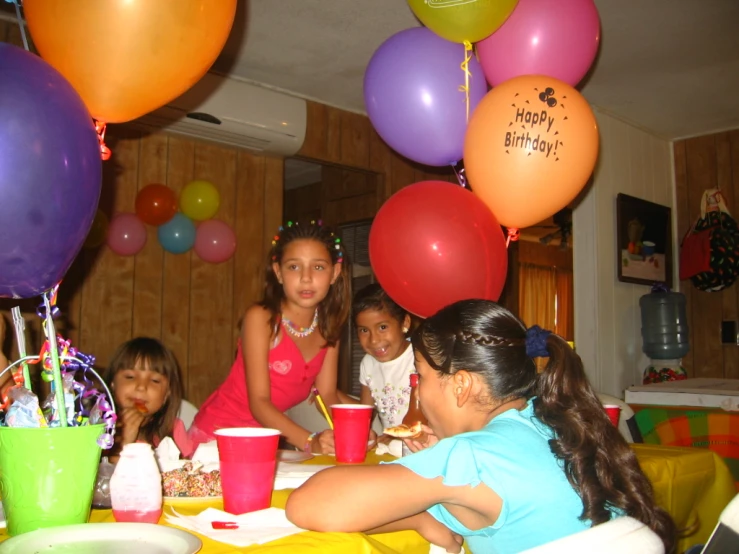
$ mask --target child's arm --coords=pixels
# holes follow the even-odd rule
[[[268,310],[255,304],[247,310],[242,330],[242,349],[244,358],[249,405],[250,410],[255,419],[263,426],[279,430],[289,443],[302,450],[311,433],[293,421],[274,406],[271,400],[269,365],[269,352],[271,340],[273,339],[269,321],[271,315]]]
[[[427,479],[400,465],[393,464],[377,466],[340,466],[319,472],[291,494],[286,505],[287,517],[296,525],[305,529],[326,532],[384,532],[403,529],[414,529],[429,539],[440,530],[422,515],[430,506],[443,503],[463,525],[474,530],[490,526],[495,523],[502,507],[502,499],[493,491],[482,483],[475,487],[444,485],[442,477]]]
[[[370,388],[362,383],[360,391],[360,404],[369,405],[374,406],[375,404],[374,399],[371,394]]]

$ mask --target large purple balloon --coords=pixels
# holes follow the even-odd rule
[[[402,31],[391,37],[378,48],[369,63],[364,78],[364,96],[367,112],[376,131],[391,148],[409,159],[431,166],[442,166],[455,163],[462,158],[464,138],[467,126],[465,94],[459,87],[465,84],[465,74],[460,66],[465,58],[464,46],[441,38],[426,28],[413,28]],[[469,81],[470,114],[488,90],[481,67],[473,54],[468,67],[471,74]]]
[[[494,86],[517,76],[535,74],[550,76],[575,86],[582,80],[595,59],[600,42],[600,25],[598,12],[593,0],[521,0],[511,15],[499,29],[476,45],[481,64],[488,82]]]
[[[63,76],[39,57],[11,45],[0,43],[0,227],[0,297],[29,298],[40,294],[61,280],[82,246],[96,213],[101,187],[101,159],[98,139],[90,114],[79,96]]]

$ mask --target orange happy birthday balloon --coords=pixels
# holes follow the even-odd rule
[[[592,173],[598,156],[599,140],[595,117],[587,101],[572,86],[551,77],[528,75],[514,78],[502,83],[489,92],[473,112],[465,137],[464,154],[465,171],[472,190],[488,207],[502,225],[511,228],[524,228],[542,221],[566,206],[579,194]]]
[[[25,0],[23,4],[25,16],[35,45],[42,57],[63,75],[79,93],[94,118],[107,123],[118,123],[133,120],[165,104],[187,90],[204,75],[221,51],[229,34],[235,14],[236,0]]]

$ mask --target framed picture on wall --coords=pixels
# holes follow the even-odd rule
[[[624,194],[617,194],[617,255],[618,281],[647,285],[663,283],[672,289],[672,266],[673,262],[671,212],[669,207]]]

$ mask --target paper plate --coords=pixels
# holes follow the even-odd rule
[[[133,551],[137,554],[195,554],[201,550],[202,544],[199,538],[185,531],[161,525],[134,523],[109,523],[91,524],[83,524],[41,529],[13,537],[0,544],[0,554],[129,554]]]
[[[277,455],[278,461],[287,462],[294,462],[292,463],[300,462],[312,459],[313,455],[305,452],[293,450],[278,450]]]
[[[223,497],[221,496],[192,497],[186,497],[182,496],[170,497],[164,496],[163,501],[165,504],[172,505],[195,504],[218,501],[222,501]]]

